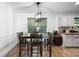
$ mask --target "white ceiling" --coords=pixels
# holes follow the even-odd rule
[[[75,5],[75,2],[41,2],[40,7],[42,12],[46,12],[57,13],[79,13],[79,5]],[[6,2],[7,4],[13,8],[15,8],[13,9],[19,12],[28,13],[36,12],[35,11],[36,6],[35,2]]]

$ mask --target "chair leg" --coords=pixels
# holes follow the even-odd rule
[[[20,42],[19,49],[19,57],[21,57],[21,44]]]
[[[47,45],[47,52],[48,50],[48,43]]]
[[[27,55],[30,56],[31,48],[31,47],[28,43],[27,45]]]
[[[26,38],[25,41],[24,47],[26,50]]]
[[[42,58],[42,44],[40,47],[40,55]]]
[[[27,54],[29,57],[29,47],[27,43]]]
[[[31,44],[31,46],[31,56],[32,58],[32,54],[33,48]]]
[[[53,56],[52,55],[52,54],[51,51],[52,53],[51,45],[49,45],[49,57]]]

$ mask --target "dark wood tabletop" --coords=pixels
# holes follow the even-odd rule
[[[22,38],[40,38],[41,37],[42,39],[42,36],[38,35],[40,36],[34,37],[26,35],[22,35],[22,36],[19,37]]]

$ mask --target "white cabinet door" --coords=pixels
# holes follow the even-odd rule
[[[67,26],[74,26],[74,17],[72,16],[67,16]]]
[[[79,35],[74,35],[73,38],[72,45],[76,47],[79,47]]]
[[[79,46],[79,36],[78,39],[76,41],[78,48]]]
[[[66,26],[67,21],[64,17],[60,17],[58,18],[59,26]]]
[[[65,35],[63,39],[63,46],[72,46],[72,39],[73,39],[71,35]]]
[[[73,26],[74,24],[74,20],[73,16],[62,16],[58,18],[59,26]]]

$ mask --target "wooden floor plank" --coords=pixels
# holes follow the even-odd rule
[[[79,57],[79,48],[68,48],[60,46],[52,46],[52,57]],[[18,53],[19,53],[18,49],[20,48],[16,47],[5,56],[7,57],[18,57]],[[43,50],[43,54],[45,54],[47,55],[45,56],[45,55],[42,56],[45,57],[46,57],[47,56],[48,57],[48,56],[48,52],[44,51]],[[23,52],[23,57],[27,57],[25,53],[27,52]],[[46,50],[45,46],[43,49]]]

